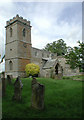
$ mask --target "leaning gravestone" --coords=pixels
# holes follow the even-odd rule
[[[44,89],[45,89],[44,85],[41,84],[37,82],[35,78],[33,78],[32,83],[32,94],[31,105],[34,109],[35,108],[39,110],[42,110],[44,107]]]
[[[5,76],[5,72],[3,72],[1,73],[2,85],[2,97],[4,97],[6,93],[6,85]]]
[[[9,75],[7,75],[7,82],[8,84],[12,84],[11,80],[11,76]]]
[[[20,101],[21,99],[21,93],[23,85],[21,81],[19,76],[18,76],[14,84],[14,93],[13,100]]]

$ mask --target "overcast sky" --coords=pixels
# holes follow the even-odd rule
[[[59,39],[63,39],[66,43],[67,45],[72,47],[77,45],[77,41],[80,40],[81,42],[82,38],[82,2],[4,2],[0,3],[0,54],[2,55],[4,54],[5,46],[5,37],[6,35],[5,30],[6,20],[7,22],[10,18],[11,19],[18,14],[23,17],[23,18],[28,20],[31,21],[32,30],[31,33],[32,46],[41,49],[45,47],[47,43],[53,43],[51,42],[56,41]]]

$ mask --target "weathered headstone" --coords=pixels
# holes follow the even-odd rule
[[[21,99],[21,93],[23,86],[23,85],[21,81],[19,76],[18,76],[14,84],[14,93],[13,100],[20,101]]]
[[[45,88],[44,85],[41,84],[37,82],[35,78],[33,78],[32,83],[32,94],[31,105],[34,109],[35,108],[39,110],[42,110],[44,107],[44,92]]]
[[[12,77],[9,75],[7,75],[7,82],[8,84],[12,84],[11,79]]]
[[[5,76],[5,72],[2,72],[1,76],[2,82],[2,97],[4,97],[6,93],[6,85]]]

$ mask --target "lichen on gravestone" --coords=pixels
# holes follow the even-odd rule
[[[41,84],[37,82],[36,78],[33,78],[32,83],[32,92],[31,105],[33,108],[40,110],[44,109],[44,93],[45,89],[44,85]]]

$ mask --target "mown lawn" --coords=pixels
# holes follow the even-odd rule
[[[19,102],[12,101],[12,97],[14,92],[14,86],[12,85],[7,85],[6,91],[6,95],[2,100],[2,108],[3,118],[37,118],[81,118],[82,116],[82,83],[84,82],[80,81],[75,81],[71,79],[73,78],[67,79],[68,78],[61,80],[56,80],[49,78],[37,78],[37,81],[45,85],[45,106],[44,110],[40,111],[36,110],[31,108],[31,78],[21,78],[23,85],[24,85],[22,91],[22,100],[23,101]],[[14,83],[14,80],[12,80],[12,83]]]

